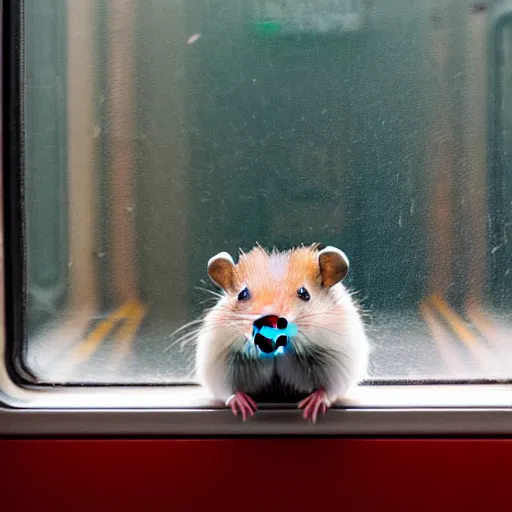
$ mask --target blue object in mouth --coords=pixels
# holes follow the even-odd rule
[[[271,358],[283,355],[292,349],[291,339],[298,334],[298,329],[296,324],[288,322],[284,319],[279,319],[280,321],[276,324],[280,326],[273,327],[266,325],[261,325],[261,322],[255,322],[256,325],[253,326],[252,338],[246,343],[245,352],[253,357],[266,358]]]
[[[277,340],[278,337],[283,335],[289,338],[294,336],[298,333],[298,329],[296,325],[292,323],[288,323],[287,327],[283,329],[276,328],[264,326],[259,329],[259,333],[268,339]],[[253,331],[253,337],[255,336],[255,332],[256,328],[254,326]]]

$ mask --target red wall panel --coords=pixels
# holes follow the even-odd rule
[[[370,440],[336,439],[228,439],[220,440],[0,440],[0,510],[5,511],[161,511],[224,511],[232,510],[264,512],[350,510],[431,511],[485,511],[512,510],[512,486],[511,482],[512,440]]]

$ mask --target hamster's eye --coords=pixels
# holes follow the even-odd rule
[[[301,299],[305,301],[309,301],[310,299],[311,298],[309,293],[306,288],[302,287],[297,291],[297,296]]]
[[[238,295],[238,300],[240,301],[244,301],[249,299],[250,298],[250,294],[248,289],[246,286]]]

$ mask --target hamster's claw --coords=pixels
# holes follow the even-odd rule
[[[246,421],[248,415],[253,416],[257,408],[256,402],[250,397],[244,393],[240,392],[237,392],[226,401],[226,405],[230,407],[234,415],[238,417],[238,412],[240,411],[242,415],[243,421]]]
[[[298,408],[300,409],[304,409],[303,415],[304,419],[309,420],[313,423],[316,423],[319,412],[325,414],[328,408],[330,408],[331,404],[326,392],[324,389],[319,389],[300,402],[299,401]]]

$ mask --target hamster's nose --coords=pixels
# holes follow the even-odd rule
[[[283,317],[279,317],[275,315],[269,315],[261,317],[254,322],[254,326],[258,330],[265,326],[266,327],[282,329],[286,329],[288,325],[288,321]]]

